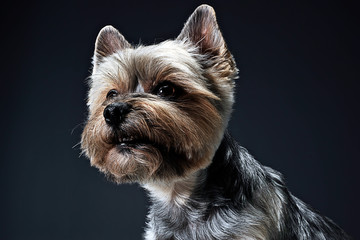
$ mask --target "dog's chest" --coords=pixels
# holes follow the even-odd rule
[[[257,231],[261,236],[257,238],[252,234],[256,231],[251,232],[252,227],[247,224],[240,224],[239,215],[229,211],[217,211],[210,215],[206,214],[205,210],[191,208],[187,209],[177,208],[175,207],[171,209],[162,209],[155,205],[151,210],[148,217],[149,221],[145,235],[145,240],[150,240],[159,239],[163,240],[198,239],[200,240],[223,239],[242,240],[263,239],[264,236]]]

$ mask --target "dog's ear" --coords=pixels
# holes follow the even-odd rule
[[[237,73],[235,62],[225,43],[224,39],[218,26],[214,9],[210,6],[205,4],[198,7],[189,18],[186,23],[180,34],[177,38],[177,40],[188,42],[198,47],[200,53],[205,55],[209,61],[206,63],[207,67],[216,67],[219,74],[225,77],[230,76],[234,77]]]
[[[94,67],[96,67],[101,62],[103,58],[108,56],[118,51],[126,48],[130,48],[131,46],[126,40],[122,34],[116,29],[113,27],[109,25],[101,29],[97,37],[95,44],[95,48],[93,60]]]
[[[198,7],[189,18],[186,23],[180,34],[176,39],[181,40],[189,41],[199,47],[201,53],[206,53],[214,55],[217,55],[226,50],[226,45],[218,26],[214,9],[210,6],[205,4]]]

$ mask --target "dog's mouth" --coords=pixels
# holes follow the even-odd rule
[[[152,145],[154,146],[158,144],[156,144],[148,139],[149,138],[141,137],[136,136],[138,135],[132,134],[128,134],[124,133],[114,132],[113,135],[110,140],[110,144],[111,144],[121,149],[122,148],[135,148],[138,146],[148,145]]]
[[[145,154],[145,152],[150,150],[154,153],[160,154],[163,157],[176,158],[176,156],[184,157],[184,153],[179,150],[182,148],[177,148],[173,146],[173,140],[164,136],[163,138],[157,138],[154,136],[149,135],[135,128],[130,129],[122,128],[121,127],[116,129],[109,129],[107,137],[107,143],[117,150],[117,153],[124,154],[128,156],[133,154],[136,152],[141,152]]]
[[[119,147],[135,147],[139,145],[155,145],[148,140],[135,138],[136,137],[124,137],[126,138],[121,138],[114,142],[114,146],[115,145]]]

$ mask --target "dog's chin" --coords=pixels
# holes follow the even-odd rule
[[[162,163],[162,155],[156,145],[147,141],[136,141],[132,139],[123,139],[123,140],[112,143],[111,147],[103,158],[103,160],[97,164],[95,164],[101,171],[105,173],[109,180],[117,183],[136,182],[143,182],[152,177],[158,170]]]
[[[108,180],[118,183],[133,183],[131,182],[145,183],[151,181],[167,181],[185,177],[188,173],[195,171],[196,164],[194,164],[195,158],[191,159],[184,153],[167,147],[163,144],[152,142],[148,140],[135,140],[131,138],[125,138],[112,143],[112,146],[105,155],[102,161],[97,162],[95,165],[102,172],[107,176]]]

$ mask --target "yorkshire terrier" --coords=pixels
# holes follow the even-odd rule
[[[90,159],[91,165],[95,166],[111,180],[117,183],[139,183],[150,193],[152,204],[149,214],[145,239],[156,239],[160,240],[173,239],[183,240],[194,239],[204,240],[217,239],[266,239],[270,240],[291,239],[350,239],[345,232],[329,219],[322,216],[289,192],[280,173],[259,163],[242,147],[237,144],[226,131],[234,100],[234,81],[237,77],[238,71],[232,55],[229,51],[218,26],[213,8],[202,4],[191,15],[177,38],[148,46],[132,46],[113,26],[107,26],[102,29],[96,39],[92,74],[90,78],[88,98],[89,116],[82,135],[81,145],[84,154]]]

